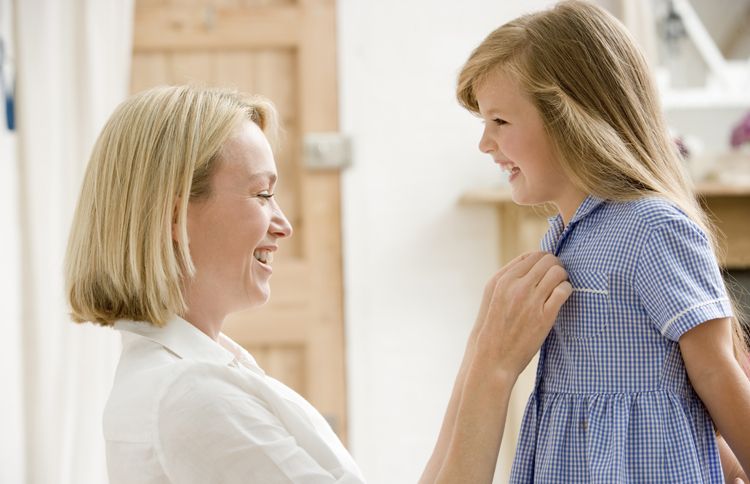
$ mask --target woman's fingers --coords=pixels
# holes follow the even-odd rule
[[[573,291],[572,285],[567,280],[563,280],[554,287],[544,303],[543,312],[549,322],[553,323],[562,306],[565,302],[569,298]]]
[[[524,277],[531,286],[532,287],[538,286],[551,269],[556,266],[561,266],[559,260],[553,255],[549,253],[542,253],[542,257],[532,266]]]
[[[551,255],[541,260],[534,276],[538,277],[538,272],[545,270],[537,284],[535,294],[536,298],[542,302],[543,306],[542,312],[545,318],[545,323],[553,323],[561,307],[570,296],[573,290],[572,286],[568,281],[568,275],[558,259]]]
[[[470,347],[488,361],[506,370],[520,372],[526,366],[548,334],[558,312],[573,290],[567,279],[567,274],[557,258],[548,253],[534,252],[517,257],[494,275],[487,285],[479,315],[470,339]]]
[[[519,270],[519,264],[523,264],[522,267],[523,267],[529,263],[529,259],[532,258],[533,259],[539,257],[539,255],[544,253],[538,252],[528,252],[520,255],[516,257],[496,272],[493,276],[492,280],[496,283],[498,279],[509,272],[514,271],[524,271],[521,267]],[[526,260],[526,264],[522,263]]]
[[[545,271],[537,283],[535,292],[537,297],[546,302],[553,290],[563,282],[568,280],[568,274],[558,260],[551,256],[540,262],[539,266],[543,268]],[[548,263],[550,258],[552,259],[552,264]],[[542,262],[547,262],[543,266]]]
[[[544,257],[545,253],[541,252],[529,252],[518,256],[495,273],[485,286],[484,294],[479,313],[479,319],[483,320],[493,295],[500,288],[507,288],[517,280],[527,274],[537,261]]]
[[[532,268],[543,258],[549,253],[543,252],[530,252],[520,256],[507,265],[501,276],[504,278],[519,279],[527,275]]]
[[[507,272],[521,262],[534,254],[530,252],[519,255],[496,272],[489,280],[486,285],[475,324],[470,337],[470,341],[474,340],[485,322],[489,306],[496,291],[500,280]]]

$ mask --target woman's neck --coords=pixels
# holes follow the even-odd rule
[[[208,314],[203,314],[199,311],[189,310],[181,317],[214,340],[217,341],[223,325],[224,316],[219,317]]]
[[[188,284],[185,290],[184,297],[185,303],[188,309],[181,317],[200,330],[214,340],[217,341],[225,319],[228,313],[224,307],[220,306],[220,301],[216,298],[206,297],[206,291],[202,291],[194,285]]]

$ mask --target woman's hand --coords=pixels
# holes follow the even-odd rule
[[[556,258],[548,253],[536,252],[519,256],[495,274],[486,285],[478,316],[472,330],[434,452],[422,476],[420,483],[491,482],[503,434],[510,392],[518,376],[539,348],[550,329],[560,308],[572,292],[566,273]]]
[[[496,273],[487,284],[477,320],[473,329],[470,341],[481,360],[474,362],[493,366],[497,369],[508,373],[514,380],[528,364],[548,334],[562,305],[572,293],[572,287],[567,280],[567,274],[557,258],[548,253],[534,252],[520,256]]]

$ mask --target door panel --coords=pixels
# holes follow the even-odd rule
[[[191,83],[232,87],[248,93],[262,94],[273,101],[279,112],[283,133],[275,151],[280,178],[276,196],[294,228],[294,237],[281,242],[279,253],[275,256],[271,303],[261,308],[232,315],[225,324],[224,331],[251,352],[268,373],[300,392],[327,417],[343,440],[346,435],[346,427],[339,176],[337,171],[310,171],[302,165],[302,139],[306,133],[338,130],[335,43],[335,2],[327,0],[292,1],[242,0],[136,0],[132,84],[133,93],[156,85]]]

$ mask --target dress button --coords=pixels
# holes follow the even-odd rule
[[[586,420],[583,420],[582,423],[582,427],[584,431],[587,431],[588,427],[588,424]]]

